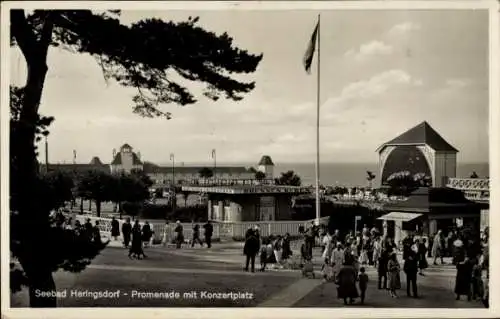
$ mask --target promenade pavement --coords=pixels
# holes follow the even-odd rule
[[[58,305],[62,307],[190,307],[216,306],[229,307],[343,307],[342,302],[336,298],[336,286],[332,283],[324,283],[318,271],[316,279],[302,278],[300,271],[294,270],[275,270],[254,273],[242,271],[245,258],[242,253],[243,243],[216,243],[211,249],[186,247],[181,249],[169,248],[146,248],[147,260],[132,260],[127,257],[127,249],[115,247],[108,247],[81,273],[75,274],[59,271],[54,276],[58,291],[67,291],[67,297],[58,299]],[[403,288],[399,299],[390,298],[386,292],[375,288],[376,272],[372,267],[367,267],[370,280],[365,307],[443,307],[462,308],[481,307],[480,302],[454,301],[453,287],[455,272],[453,267],[445,265],[429,267],[426,277],[419,277],[420,299],[406,298],[405,293],[405,277],[402,273]],[[70,294],[86,291],[103,292],[120,292],[119,296],[109,298],[85,296],[79,297]],[[27,291],[12,295],[12,307],[27,307]],[[321,269],[319,251],[315,251],[316,269]],[[142,293],[168,293],[161,298]]]

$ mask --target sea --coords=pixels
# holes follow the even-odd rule
[[[380,181],[379,179],[380,171],[378,163],[321,163],[320,168],[320,182],[322,185],[333,186],[337,185],[348,187],[363,187],[367,186],[367,171],[371,171],[377,177],[373,180],[372,185],[379,185]],[[276,177],[282,172],[293,170],[301,179],[303,185],[315,185],[315,163],[275,163],[274,173]],[[468,178],[474,171],[481,178],[489,177],[489,163],[457,163],[457,177]],[[224,164],[220,163],[218,166],[243,166],[248,167],[255,166],[255,163],[238,163]],[[187,164],[184,166],[204,166],[211,167],[212,163]]]
[[[367,186],[367,171],[371,171],[376,177],[371,184],[375,185],[379,185],[380,181],[380,169],[378,163],[373,164],[367,163],[325,163],[320,165],[320,183],[324,185],[332,186],[336,185],[350,187],[363,187]],[[300,164],[276,164],[275,169],[276,176],[281,172],[292,170],[301,177],[303,185],[313,185],[315,182],[315,165],[302,163]],[[489,163],[457,163],[457,177],[468,178],[473,171],[481,178],[485,178],[489,176]]]

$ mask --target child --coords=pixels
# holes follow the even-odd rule
[[[273,263],[277,262],[275,260],[274,252],[273,241],[270,237],[266,242],[266,264],[268,263]],[[272,264],[271,267],[272,268],[276,267],[274,265],[274,264]]]
[[[353,256],[353,265],[355,269],[356,274],[356,278],[358,276],[360,269],[361,263],[360,265],[359,258],[358,256]]]
[[[265,240],[264,239],[263,244],[260,249],[260,261],[261,267],[260,271],[263,272],[265,271],[267,260],[267,240]]]
[[[325,258],[324,263],[321,270],[323,274],[324,282],[333,281],[334,276],[333,275],[333,267],[332,267],[328,258]]]
[[[367,289],[368,277],[366,273],[365,272],[365,268],[363,267],[361,267],[359,271],[360,271],[360,273],[358,277],[359,284],[359,288],[361,293],[361,304],[364,304],[366,289]]]
[[[308,256],[307,248],[305,243],[302,243],[300,251],[301,251],[301,265],[304,265],[307,260],[309,259]]]
[[[388,255],[387,251],[382,251],[378,261],[377,269],[378,275],[378,289],[387,289],[387,274],[388,268],[387,270],[388,260]]]

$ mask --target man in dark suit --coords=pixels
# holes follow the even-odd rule
[[[259,251],[259,241],[254,231],[251,232],[245,242],[244,247],[244,255],[246,255],[246,264],[245,271],[249,271],[250,262],[251,264],[251,272],[255,272],[255,258],[257,254]]]
[[[203,227],[205,231],[204,233],[205,237],[205,241],[207,245],[208,248],[211,248],[211,241],[213,233],[213,225],[212,225],[210,220],[208,220],[206,224]]]
[[[414,299],[418,297],[417,290],[417,281],[418,265],[418,261],[417,254],[411,249],[407,257],[404,262],[404,271],[406,275],[406,280],[407,294],[410,298],[411,295],[410,290],[411,285]]]

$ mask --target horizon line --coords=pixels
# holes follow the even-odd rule
[[[332,161],[322,161],[319,165],[328,164],[334,164],[365,165],[379,165],[375,162],[352,162],[344,161],[340,162]],[[246,165],[250,164],[250,166],[258,166],[258,164],[249,162],[241,161],[226,161],[224,162],[218,162],[216,167],[222,167],[225,165],[236,165],[248,167]],[[183,162],[177,162],[175,166],[178,167],[182,165],[178,164],[185,164],[183,166],[198,166],[202,165],[213,166],[213,162],[208,161],[206,162],[191,162],[185,161]],[[285,164],[290,165],[315,165],[314,161],[303,162],[301,161],[294,162],[290,161],[284,162],[278,162],[273,166],[277,166]],[[56,165],[61,164],[72,165],[70,164],[80,165],[91,164],[88,162],[77,162],[73,163],[72,161],[63,161],[53,162],[49,161],[49,165],[51,164]],[[457,164],[463,164],[490,165],[490,161],[457,161]],[[162,162],[158,162],[146,161],[142,164],[147,163],[159,165],[171,165],[168,161]],[[111,163],[103,163],[103,165],[111,165]],[[40,165],[45,165],[45,163],[41,162]]]

